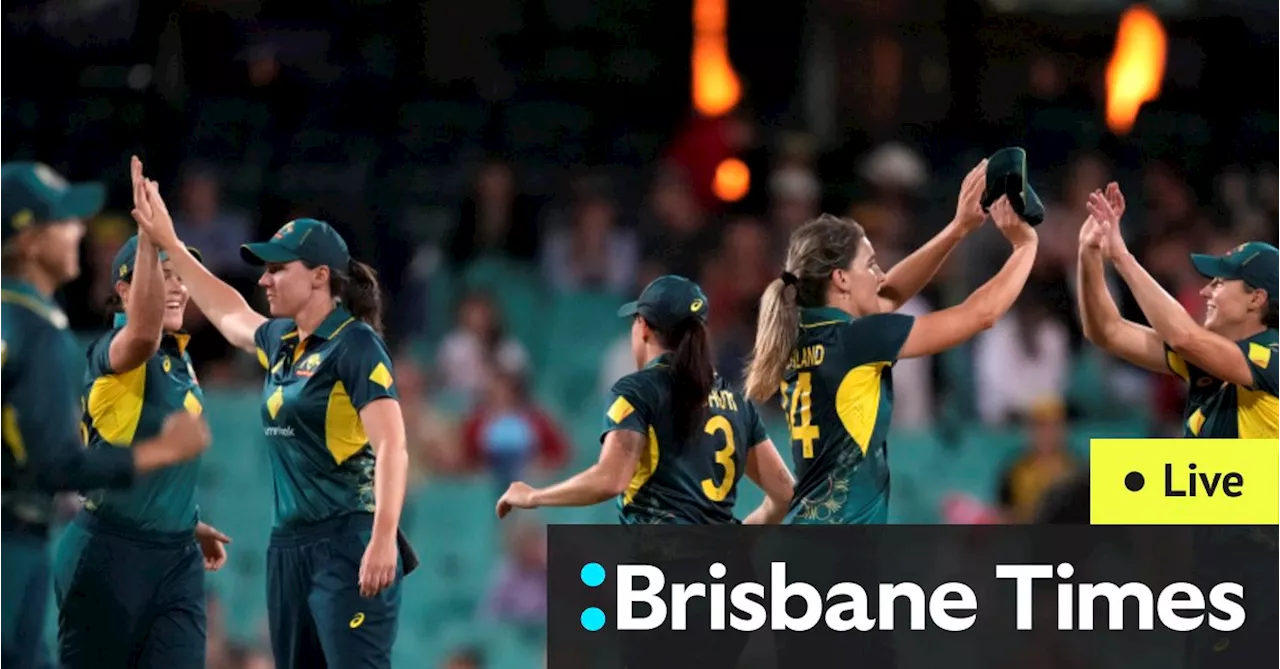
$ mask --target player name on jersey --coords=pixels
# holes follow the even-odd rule
[[[1280,489],[1280,454],[1273,439],[1093,439],[1090,445],[1091,524],[1274,525],[1277,521],[1277,501]]]

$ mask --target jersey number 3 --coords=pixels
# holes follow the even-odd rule
[[[733,457],[735,453],[735,443],[732,425],[726,417],[719,415],[715,415],[708,420],[704,428],[705,434],[712,435],[718,432],[722,432],[725,439],[725,447],[715,452],[715,462],[725,471],[720,484],[716,485],[711,477],[701,481],[702,489],[707,498],[715,502],[720,502],[726,499],[733,486],[736,476],[736,467]]]
[[[788,402],[786,395],[786,383],[784,382],[781,389],[791,440],[801,442],[803,458],[808,459],[814,458],[814,442],[819,438],[820,432],[818,426],[812,424],[811,400],[812,386],[810,371],[797,374],[797,379]]]

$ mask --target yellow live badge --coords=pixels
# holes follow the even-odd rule
[[[1228,525],[1275,525],[1280,519],[1280,441],[1265,439],[1094,439],[1090,446],[1090,484],[1091,524]]]

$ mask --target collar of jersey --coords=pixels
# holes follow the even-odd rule
[[[5,277],[0,282],[0,286],[4,291],[18,293],[38,300],[44,305],[52,307],[58,306],[50,298],[42,294],[31,284],[24,280],[12,277]]]
[[[801,309],[801,324],[809,326],[837,322],[851,322],[855,319],[851,315],[839,309],[827,306],[822,307],[804,308]]]
[[[190,339],[190,334],[183,330],[171,333],[169,332],[164,333],[162,340],[162,345],[167,341],[172,341],[180,353],[184,353]],[[124,327],[127,322],[127,314],[124,312],[117,312],[113,318],[113,327],[120,328]]]
[[[1270,346],[1278,341],[1278,330],[1268,328],[1242,341],[1257,343],[1266,346]]]
[[[665,366],[668,365],[671,357],[671,353],[663,353],[646,363],[643,369],[649,369],[661,366]]]
[[[351,322],[354,318],[345,308],[338,306],[333,309],[310,336],[325,339],[330,339]],[[282,339],[296,338],[298,334],[296,323],[293,328],[282,336]]]

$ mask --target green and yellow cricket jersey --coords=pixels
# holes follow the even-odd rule
[[[1278,345],[1276,329],[1267,329],[1249,338],[1236,342],[1248,361],[1254,382],[1248,387],[1225,382],[1192,365],[1180,355],[1166,346],[1166,361],[1169,369],[1188,383],[1188,399],[1184,417],[1184,438],[1280,438],[1280,402],[1277,398],[1278,378]]]
[[[914,317],[898,314],[879,314],[856,319],[837,308],[802,308],[799,338],[790,358],[781,388],[783,408],[787,415],[798,482],[786,522],[797,524],[871,524],[887,522],[890,483],[886,436],[890,426],[893,403],[891,368],[913,325]]]
[[[733,515],[738,483],[745,472],[749,450],[768,438],[754,406],[717,375],[709,397],[706,421],[691,438],[679,438],[673,418],[668,353],[651,360],[643,369],[620,378],[612,388],[601,439],[614,430],[630,430],[647,436],[647,444],[629,486],[617,502],[622,524],[721,524],[737,522]]]
[[[277,527],[313,523],[354,512],[374,512],[374,454],[358,413],[369,403],[382,398],[397,398],[388,349],[379,334],[341,307],[334,309],[311,335],[300,341],[296,325],[291,319],[270,319],[255,332],[258,361],[268,371],[263,390],[263,419],[274,477],[275,515]]]
[[[187,333],[164,333],[158,352],[142,365],[130,370],[118,371],[111,368],[110,344],[126,325],[126,315],[115,315],[114,329],[97,338],[87,349],[87,363],[82,400],[84,435],[89,449],[126,448],[159,435],[167,416],[182,409],[198,414],[203,412],[204,398],[186,348],[189,338]],[[199,520],[195,498],[200,465],[200,457],[141,476],[129,490],[96,490],[86,494],[83,508],[101,518],[138,531],[179,532],[193,529]]]
[[[59,307],[24,281],[3,278],[0,359],[3,370],[3,512],[5,529],[20,525],[47,528],[53,509],[53,491],[127,486],[133,480],[133,458],[129,451],[85,453],[79,428],[75,368],[71,363],[78,349],[67,327],[67,318]]]

